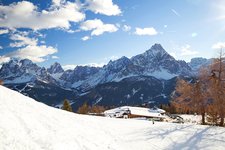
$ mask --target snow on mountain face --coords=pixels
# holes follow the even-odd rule
[[[23,83],[30,82],[36,80],[36,79],[45,81],[46,82],[53,81],[53,79],[48,75],[47,71],[44,67],[40,67],[28,59],[20,60],[21,61],[14,59],[12,60],[11,60],[7,63],[3,64],[1,69],[0,70],[0,78],[5,81],[3,82],[7,84]]]
[[[73,73],[70,73],[69,77],[67,81],[73,82],[72,87],[75,88],[89,88],[97,85],[97,84],[115,81],[117,82],[120,81],[125,78],[133,76],[141,76],[139,75],[153,76],[160,79],[165,79],[167,80],[179,75],[192,76],[191,69],[185,61],[178,61],[176,60],[166,52],[160,44],[155,44],[148,50],[144,53],[133,57],[130,59],[126,57],[121,57],[120,59],[113,61],[111,61],[106,65],[102,68],[98,69],[95,74],[88,74],[88,78],[81,78]],[[71,80],[74,79],[76,78],[79,80]],[[63,80],[62,76],[61,79]]]
[[[3,65],[0,71],[0,77],[6,82],[4,83],[22,82],[22,83],[38,79],[42,80],[46,82],[52,82],[64,87],[65,88],[71,88],[88,89],[100,84],[114,81],[118,82],[125,78],[135,76],[145,75],[146,76],[153,76],[159,79],[165,79],[167,80],[180,75],[189,76],[193,76],[192,71],[188,64],[184,61],[178,61],[176,60],[166,52],[160,44],[155,44],[148,50],[142,54],[135,56],[130,59],[126,57],[123,57],[115,61],[111,61],[106,65],[101,68],[96,67],[82,66],[77,66],[74,70],[70,70],[64,71],[59,63],[54,63],[51,67],[47,69],[39,67],[35,64],[28,60],[23,60],[19,61],[13,60]]]
[[[4,87],[0,86],[0,138],[0,149],[5,150],[23,150],[27,149],[38,150],[60,150],[64,149],[69,150],[100,150],[125,150],[123,149],[135,150],[139,149],[144,150],[149,150],[149,148],[158,149],[201,149],[210,150],[212,149],[223,150],[225,146],[224,138],[225,136],[225,128],[196,125],[168,123],[164,122],[157,122],[153,125],[151,122],[143,120],[123,119],[118,119],[80,115],[49,107],[30,98],[8,89]]]
[[[191,75],[191,69],[186,62],[182,61],[178,61],[176,60],[170,55],[166,52],[160,44],[155,44],[148,50],[145,53],[132,57],[131,60],[134,64],[140,66],[144,68],[144,75],[151,75],[157,78],[168,79],[180,75]]]
[[[96,73],[101,69],[97,67],[83,66],[78,66],[73,70],[68,70],[64,72],[60,78],[61,81],[63,82],[64,86],[70,86],[71,88],[72,84],[73,84],[77,83],[79,87],[79,85],[80,85],[86,80],[92,77],[92,75],[96,74]]]
[[[190,63],[189,64],[189,65],[195,73],[198,73],[199,69],[202,67],[206,66],[212,63],[213,59],[209,59],[198,57],[196,58],[192,58]]]
[[[74,110],[78,109],[82,105],[84,101],[88,103],[90,105],[94,105],[96,104],[102,106],[115,106],[117,107],[125,105],[136,106],[141,105],[158,106],[161,104],[167,104],[170,100],[170,94],[173,92],[176,85],[176,79],[178,78],[173,78],[169,80],[161,80],[151,76],[131,76],[133,77],[128,77],[118,82],[110,82],[96,85],[96,86],[83,93],[78,95],[75,99],[76,103],[71,106],[75,109]]]
[[[54,64],[50,66],[51,67],[46,70],[51,74],[54,74],[63,73],[64,71],[62,67],[59,63],[55,62]]]

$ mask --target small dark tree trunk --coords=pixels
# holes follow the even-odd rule
[[[223,114],[220,118],[220,122],[219,126],[223,127],[224,125],[224,117]]]
[[[203,113],[201,114],[202,118],[202,124],[205,125],[205,113]]]

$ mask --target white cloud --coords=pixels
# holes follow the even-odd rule
[[[121,26],[121,24],[119,23],[114,24],[116,25],[116,27],[120,28]]]
[[[37,7],[33,3],[26,1],[22,1],[17,3],[13,3],[8,6],[6,6],[0,5],[0,16],[4,16],[0,18],[0,27],[11,28],[29,28],[35,30],[45,29],[56,28],[60,28],[69,29],[71,24],[69,23],[74,22],[78,22],[84,20],[85,16],[86,15],[81,12],[80,11],[80,7],[74,2],[75,3],[69,2],[67,2],[57,7],[54,8],[52,7],[46,10],[39,11]]]
[[[45,44],[46,42],[42,40],[43,41],[40,41],[41,44]]]
[[[169,25],[164,25],[164,28],[167,28],[168,26]]]
[[[110,32],[108,33],[115,32],[119,29],[118,28],[111,24],[104,24],[104,25],[100,27],[93,30],[91,34],[93,37],[93,35],[97,36],[103,34],[105,32]]]
[[[212,46],[212,49],[224,49],[225,47],[225,42],[219,42],[217,43]]]
[[[191,46],[187,44],[188,45],[186,45],[182,47],[181,48],[181,56],[187,56],[194,55],[198,54],[198,52],[193,50],[191,50]]]
[[[191,37],[195,37],[199,35],[195,32],[194,31],[191,35]]]
[[[175,58],[176,60],[177,58],[177,57],[176,53],[172,52],[170,53],[169,54]]]
[[[38,44],[38,39],[29,37],[29,32],[25,32],[15,31],[10,35],[10,39],[16,42],[12,43],[10,43],[10,46],[15,48],[16,47],[20,49],[17,49],[17,50],[4,55],[4,58],[15,58],[24,59],[26,58],[31,60],[34,62],[41,62],[45,61],[45,57],[49,55],[51,55],[57,52],[58,51],[57,49],[50,46],[47,46],[43,44],[39,45]]]
[[[10,39],[15,41],[17,42],[11,43],[10,42],[10,47],[21,47],[25,46],[30,45],[34,46],[37,45],[38,40],[34,38],[30,38],[26,35],[25,35],[18,33],[16,34],[12,34],[10,37]]]
[[[88,20],[82,23],[81,22],[80,29],[86,31],[92,30],[91,35],[91,36],[95,36],[93,35],[97,36],[103,34],[105,32],[116,32],[118,29],[115,25],[111,24],[105,24],[99,19],[96,19],[92,20]]]
[[[105,65],[105,63],[90,63],[86,64],[83,64],[78,66],[84,66],[97,67],[101,67]]]
[[[57,6],[59,6],[63,3],[65,3],[65,0],[52,0],[52,3]]]
[[[89,40],[90,38],[90,36],[85,36],[81,38],[83,41]]]
[[[77,65],[73,64],[68,65],[64,65],[61,67],[65,70],[73,70],[78,66],[84,66],[97,67],[101,67],[105,65],[105,63],[89,63],[87,64],[81,64]]]
[[[171,9],[171,10],[176,16],[181,17],[181,16],[175,9]]]
[[[88,9],[92,11],[97,14],[99,14],[97,13],[106,15],[110,16],[113,16],[121,14],[121,10],[120,9],[117,5],[113,4],[112,0],[86,0],[87,8]]]
[[[78,65],[64,65],[61,67],[65,70],[74,70],[74,68]]]
[[[124,25],[122,29],[123,29],[123,31],[127,32],[131,30],[131,26],[127,25]]]
[[[4,56],[9,57],[10,57],[22,59],[29,59],[33,61],[34,62],[41,62],[45,61],[44,57],[45,57],[52,54],[56,53],[58,50],[50,46],[43,45],[37,46],[39,45],[29,45],[23,48],[21,48],[16,51],[9,53]]]
[[[86,31],[98,28],[102,26],[103,24],[103,22],[99,19],[96,19],[92,20],[88,20],[82,23],[81,22],[80,29]]]
[[[0,50],[3,49],[2,45],[1,47],[0,45]]]
[[[105,61],[113,60],[111,61],[119,59],[119,56],[113,56],[115,55],[108,57],[104,58]]]
[[[70,33],[70,34],[80,32],[80,30],[76,30],[66,29],[65,32]]]
[[[159,33],[152,27],[148,27],[150,28],[136,28],[136,30],[134,34],[139,35],[146,35],[153,36],[151,35],[156,35]]]
[[[2,64],[10,61],[10,58],[9,57],[1,56],[0,57],[0,64]]]
[[[8,29],[4,29],[0,30],[0,36],[1,34],[5,34],[9,33],[9,30]]]
[[[59,57],[54,55],[55,56],[50,57],[53,59],[59,59]]]

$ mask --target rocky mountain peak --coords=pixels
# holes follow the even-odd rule
[[[113,66],[121,64],[126,64],[130,62],[130,59],[124,56],[118,59],[113,61],[111,59],[110,62],[105,66]]]
[[[51,74],[62,73],[64,72],[64,71],[61,65],[57,62],[54,63],[54,64],[50,66],[51,67],[46,70]]]
[[[116,60],[112,61],[110,61],[105,67],[104,65],[104,69],[106,72],[115,73],[119,72],[125,69],[127,69],[128,66],[132,64],[131,60],[128,58],[124,56]]]
[[[164,54],[169,55],[161,45],[162,44],[156,44],[158,43],[155,44],[148,50],[143,54],[149,56],[150,55],[152,57],[159,56],[157,57],[161,56],[166,55]]]
[[[21,65],[24,66],[28,66],[34,64],[31,60],[27,59],[24,59],[20,61]]]
[[[198,73],[199,69],[203,66],[206,66],[210,64],[211,62],[212,64],[213,59],[208,59],[200,57],[196,57],[198,58],[192,58],[190,62],[189,61],[189,65],[195,73]]]

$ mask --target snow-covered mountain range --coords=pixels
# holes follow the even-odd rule
[[[155,44],[148,50],[142,54],[135,56],[130,59],[124,56],[114,61],[111,61],[106,65],[101,68],[90,67],[86,66],[80,66],[76,67],[73,71],[69,70],[64,72],[60,79],[65,86],[73,88],[84,88],[93,87],[99,84],[115,81],[117,82],[123,79],[128,77],[144,75],[145,76],[151,76],[155,77],[159,79],[170,79],[176,76],[182,75],[185,76],[192,76],[192,70],[190,66],[184,61],[178,61],[166,52],[160,44]]]
[[[125,56],[113,61],[111,61],[106,65],[102,67],[78,66],[73,70],[63,70],[62,66],[58,63],[54,63],[50,68],[41,67],[27,59],[21,60],[12,59],[7,63],[3,64],[0,70],[0,79],[4,81],[5,85],[24,94],[40,100],[50,105],[54,105],[57,103],[47,103],[48,96],[54,98],[58,98],[60,94],[56,90],[71,92],[67,98],[74,100],[75,99],[83,99],[84,94],[87,102],[91,99],[91,103],[97,103],[104,98],[100,93],[105,95],[105,101],[104,104],[110,101],[109,95],[106,95],[101,91],[95,89],[100,89],[104,91],[100,86],[103,85],[111,86],[111,83],[117,84],[117,88],[122,89],[119,91],[114,89],[110,93],[116,92],[122,94],[120,98],[114,95],[114,100],[112,100],[112,104],[126,102],[123,97],[128,97],[133,92],[130,90],[136,90],[141,89],[140,95],[138,97],[133,97],[133,104],[141,103],[136,99],[144,99],[145,102],[153,100],[158,94],[168,101],[170,93],[173,89],[175,85],[171,83],[170,87],[165,87],[165,83],[171,81],[178,76],[193,77],[195,76],[201,66],[209,64],[211,60],[200,58],[193,58],[189,64],[184,61],[177,60],[166,52],[160,44],[154,44],[150,49],[143,53],[135,56],[129,59]],[[49,90],[50,94],[47,94],[43,100],[43,94],[38,93],[40,88]],[[145,88],[150,89],[154,86],[159,91],[154,94],[146,94],[149,93],[155,93],[146,90],[142,91]],[[129,83],[139,83],[138,85],[133,84],[128,87],[129,91],[123,91],[125,81],[129,86]],[[162,92],[166,89],[170,89],[168,93]],[[144,86],[143,82],[149,83]],[[88,94],[92,93],[91,98]],[[37,92],[32,93],[35,89]],[[131,103],[130,99],[129,103]]]

